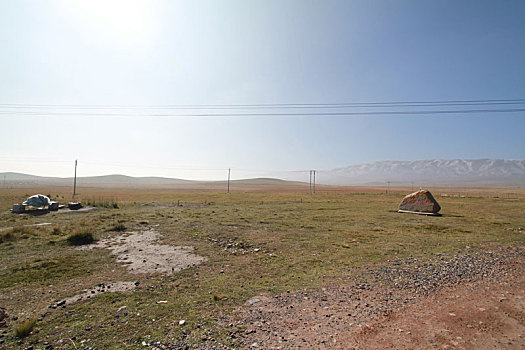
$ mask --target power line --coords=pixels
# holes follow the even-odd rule
[[[153,117],[157,118],[168,117],[226,117],[230,118],[239,117],[290,117],[313,116],[369,116],[392,115],[424,115],[447,114],[473,114],[478,113],[482,114],[491,113],[508,113],[525,112],[524,108],[516,108],[514,109],[474,109],[452,110],[437,110],[395,111],[354,112],[320,112],[272,113],[199,113],[177,114],[155,114],[151,113],[135,114],[94,113],[76,113],[26,112],[12,112],[0,111],[0,115],[5,116],[14,115],[43,117],[62,116],[109,117],[129,118],[140,117]]]
[[[369,106],[373,107],[384,106],[416,106],[427,105],[431,106],[448,105],[487,105],[510,104],[525,104],[525,98],[523,99],[489,99],[467,100],[449,100],[427,101],[401,101],[379,102],[348,102],[326,103],[279,103],[257,104],[209,104],[193,105],[189,104],[179,105],[90,105],[60,104],[18,104],[0,103],[0,108],[61,108],[84,109],[134,109],[138,108],[153,109],[191,109],[208,108],[213,109],[228,108],[241,108],[245,109],[254,108],[269,108],[274,107],[281,108],[285,107],[298,108],[357,107],[364,107]]]
[[[525,108],[501,108],[507,106],[525,105],[525,99],[478,99],[474,100],[407,101],[375,102],[307,103],[280,103],[258,104],[213,104],[191,105],[130,105],[84,105],[62,104],[0,104],[0,116],[26,116],[49,117],[73,116],[129,118],[138,117],[274,117],[339,116],[412,115],[452,114],[495,113],[507,113],[524,112]],[[445,109],[452,106],[465,108]],[[251,112],[258,109],[262,112]],[[419,108],[413,111],[414,107]],[[472,107],[482,107],[473,109]],[[227,111],[236,111],[232,113]]]
[[[15,110],[24,110],[38,108],[38,109],[53,110],[107,110],[111,111],[116,110],[211,110],[262,110],[266,109],[270,110],[275,109],[333,109],[356,108],[395,108],[418,107],[464,106],[488,106],[511,105],[524,105],[525,101],[517,101],[515,102],[465,102],[457,103],[453,102],[447,103],[424,103],[402,104],[338,104],[316,105],[261,106],[256,105],[243,107],[239,106],[200,106],[108,106],[67,106],[51,105],[47,106],[31,105],[20,105],[18,106],[0,105],[0,109]]]

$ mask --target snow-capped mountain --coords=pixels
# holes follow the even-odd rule
[[[325,171],[318,171],[318,183],[340,185],[365,184],[383,184],[389,181],[393,184],[438,184],[449,185],[470,183],[475,184],[493,184],[525,186],[525,159],[480,159],[472,160],[454,159],[448,160],[434,159],[432,160],[400,161],[381,161],[356,165]]]

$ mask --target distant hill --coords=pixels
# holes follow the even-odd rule
[[[487,185],[525,186],[525,159],[477,159],[473,160],[455,159],[447,160],[433,159],[431,160],[401,161],[381,161],[356,165],[325,171],[318,171],[318,182],[323,184],[342,185],[370,185],[379,184],[384,185],[388,180],[393,185],[410,185],[413,181],[414,185],[470,185],[483,186]]]
[[[149,184],[189,184],[194,183],[194,181],[159,177],[134,177],[116,174],[114,175],[110,175],[87,177],[77,177],[77,184],[128,184],[132,185]],[[7,172],[5,173],[0,173],[0,180],[3,181],[4,175],[6,183],[11,184],[43,184],[66,185],[72,184],[74,180],[73,177],[62,178],[58,177],[45,177],[26,174],[13,172]]]
[[[201,186],[226,184],[226,181],[200,181],[186,180],[174,178],[156,177],[135,177],[117,174],[110,175],[87,177],[78,177],[77,182],[78,186],[85,185],[182,185],[186,186],[191,185]],[[38,185],[42,184],[57,185],[72,185],[74,180],[72,177],[63,178],[57,177],[45,177],[13,172],[0,173],[0,182],[5,178],[6,184],[19,184]],[[298,185],[298,182],[289,181],[272,178],[252,178],[254,179],[232,180],[231,185],[242,186],[275,186]]]
[[[356,165],[324,171],[317,171],[316,184],[348,186],[353,185],[379,185],[384,186],[388,180],[392,186],[429,186],[525,186],[525,159],[477,159],[473,160],[455,159],[448,160],[438,159],[430,160],[402,161],[381,161]],[[103,176],[83,177],[77,178],[77,185],[163,185],[201,188],[225,185],[227,181],[197,181],[160,177],[135,177],[116,174]],[[308,173],[282,173],[275,176],[286,180],[275,178],[257,178],[231,181],[232,185],[248,187],[252,186],[263,187],[295,186],[308,184]],[[73,178],[44,177],[12,172],[0,173],[0,182],[5,175],[6,184],[40,184],[73,185]]]

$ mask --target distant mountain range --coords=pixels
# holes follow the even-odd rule
[[[394,185],[439,185],[494,185],[521,186],[525,185],[525,159],[477,159],[473,160],[455,159],[447,160],[434,159],[430,160],[402,161],[381,161],[356,165],[325,171],[319,171],[317,175],[318,183],[337,185],[365,185],[384,184],[389,181]]]
[[[446,160],[435,159],[431,160],[401,161],[381,161],[356,165],[324,171],[317,171],[316,181],[318,184],[333,185],[385,185],[388,181],[393,186],[407,185],[422,186],[432,185],[455,186],[465,185],[480,186],[525,186],[525,159],[486,159],[466,160],[458,159]],[[105,176],[79,177],[76,182],[80,185],[156,185],[189,186],[205,186],[225,184],[225,181],[197,181],[159,177],[134,177],[123,175],[107,175]],[[73,178],[43,177],[12,172],[0,173],[0,182],[5,178],[6,184],[42,184],[69,185],[73,183]],[[308,180],[303,173],[300,178],[296,173],[288,173],[275,176],[284,179],[270,178],[260,178],[231,181],[238,186],[276,186],[299,185],[298,181]]]

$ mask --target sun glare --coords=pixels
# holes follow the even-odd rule
[[[76,0],[68,3],[69,6],[73,6],[76,13],[89,22],[91,26],[96,27],[108,34],[117,36],[119,40],[135,42],[145,39],[148,35],[151,28],[151,24],[150,7],[154,4],[145,0]]]

